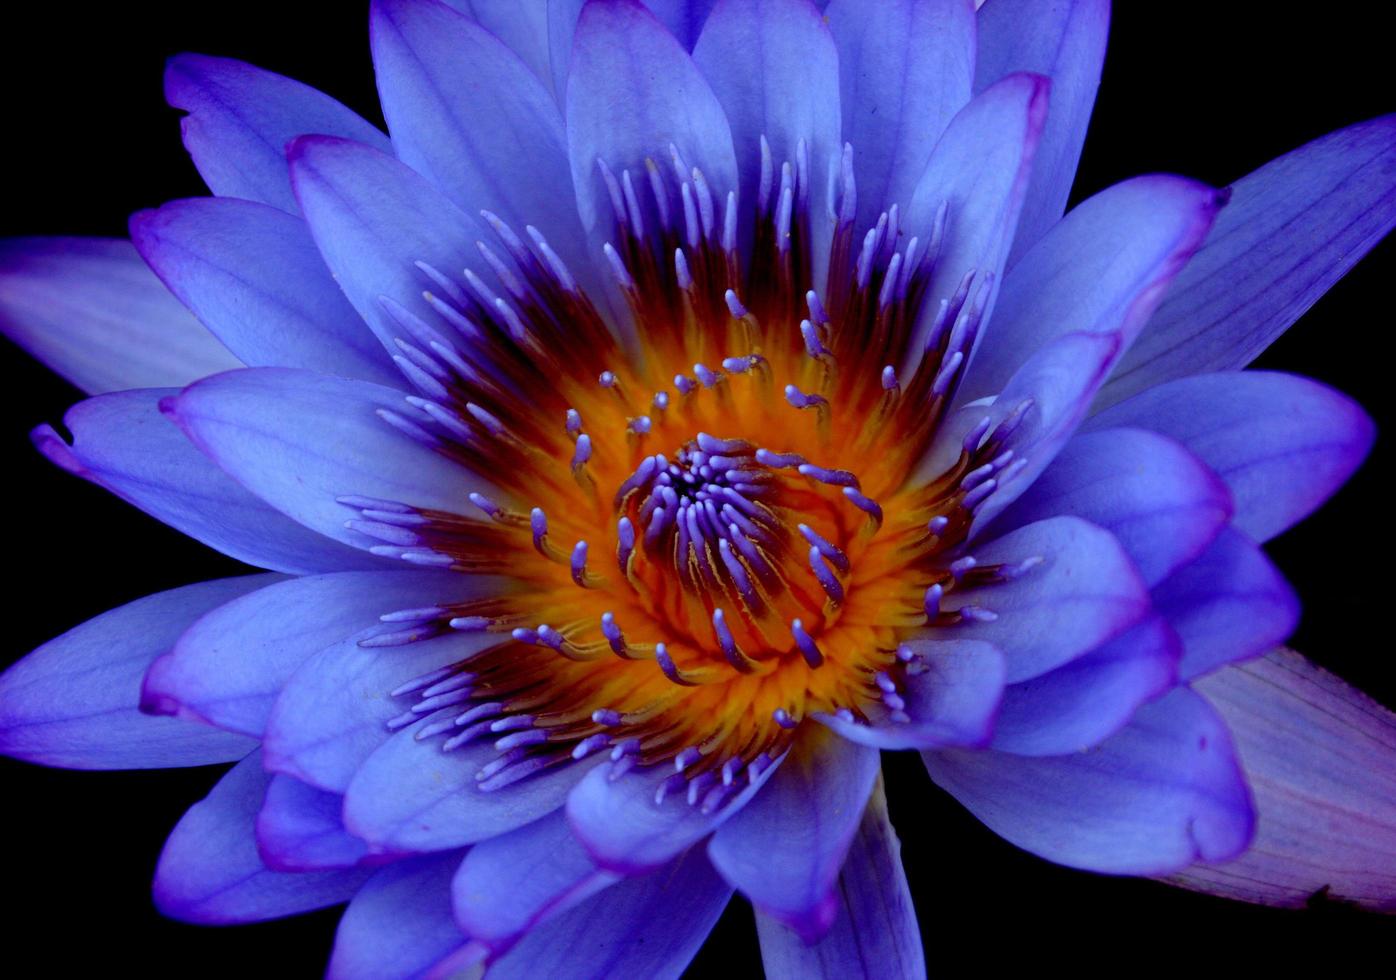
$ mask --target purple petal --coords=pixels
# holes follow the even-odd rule
[[[370,630],[329,646],[308,658],[292,675],[274,703],[267,722],[264,746],[266,768],[291,775],[321,789],[344,794],[358,767],[392,737],[386,723],[412,706],[391,697],[391,692],[403,684],[442,667],[466,659],[498,641],[490,634],[454,634],[417,641],[400,648],[361,647],[359,642],[378,631]],[[432,758],[439,748],[438,742],[418,743],[424,759]]]
[[[1385,116],[1329,134],[1269,163],[1233,184],[1232,197],[1203,248],[1186,268],[1136,344],[1123,359],[1101,396],[1108,405],[1162,382],[1202,372],[1243,368],[1291,325],[1396,224],[1396,116]]]
[[[846,739],[879,749],[930,748],[985,745],[992,735],[1004,688],[1006,666],[1003,654],[990,644],[973,640],[927,640],[911,644],[918,657],[919,672],[908,674],[903,697],[905,718],[894,721],[880,705],[868,705],[864,710],[872,724],[856,723],[834,715],[820,714],[814,717]]]
[[[230,350],[248,366],[299,367],[401,387],[403,379],[380,344],[352,309],[326,268],[304,222],[273,207],[234,199],[201,198],[170,202],[157,210],[139,212],[131,218],[131,237],[144,258],[169,287]]]
[[[432,0],[377,0],[371,8],[371,35],[380,96],[398,158],[428,179],[469,215],[488,208],[522,234],[526,225],[539,225],[571,268],[581,270],[587,260],[580,226],[568,205],[574,196],[561,114],[551,94],[519,57],[489,31]]]
[[[1042,475],[998,518],[997,527],[1019,526],[1057,515],[1078,516],[1112,532],[1133,561],[1150,588],[1201,554],[1229,522],[1232,510],[1230,494],[1222,480],[1176,441],[1142,429],[1115,428],[1080,434],[1072,438]]]
[[[645,4],[685,49],[693,51],[718,0],[644,0]]]
[[[998,615],[993,622],[964,622],[955,627],[956,636],[993,643],[1004,654],[1009,683],[1030,679],[1067,663],[1106,642],[1142,620],[1149,613],[1149,597],[1144,585],[1121,545],[1109,532],[1076,517],[1055,517],[1013,530],[989,543],[971,550],[979,564],[1015,564],[1038,556],[1044,561],[1013,580],[967,591],[955,590],[948,594],[942,608],[951,612],[968,603],[985,607]]]
[[[207,925],[246,923],[291,915],[344,902],[354,894],[370,872],[363,869],[305,873],[286,873],[269,870],[259,858],[252,824],[261,805],[269,776],[260,767],[260,753],[254,753],[229,771],[205,798],[187,811],[166,841],[155,875],[153,895],[156,906],[165,915],[181,921]]]
[[[672,775],[671,767],[659,766],[628,772],[613,781],[610,777],[613,765],[609,761],[591,770],[567,798],[567,815],[574,832],[599,866],[627,875],[646,873],[658,868],[717,828],[750,800],[778,767],[779,761],[763,770],[754,782],[742,788],[724,807],[705,813],[700,805],[690,806],[682,793],[670,793],[659,803],[654,802],[658,786]]]
[[[354,896],[339,923],[332,956],[326,975],[329,980],[380,980],[385,977],[414,977],[423,975],[428,968],[465,942],[450,917],[450,880],[462,857],[460,851],[401,860],[377,871]]]
[[[643,977],[658,980],[677,980],[717,921],[733,892],[712,869],[702,851],[696,847],[667,867],[652,874],[624,881],[550,921],[546,928],[532,931],[511,952],[490,966],[491,980],[535,980],[540,977]]]
[[[179,394],[176,389],[142,389],[104,394],[79,403],[67,412],[63,422],[74,438],[70,445],[49,425],[41,425],[30,435],[38,449],[55,464],[104,488],[161,521],[227,555],[256,566],[294,573],[384,566],[387,561],[349,547],[298,524],[260,500],[218,469],[160,411],[161,400]]]
[[[923,339],[940,300],[951,296],[968,273],[974,272],[982,284],[992,275],[991,290],[997,292],[1031,171],[1033,157],[1047,111],[1049,82],[1040,75],[1012,74],[973,98],[950,122],[919,179],[902,222],[909,234],[928,235],[942,206],[947,207],[946,230],[929,281],[918,339]],[[910,350],[920,350],[916,340]]]
[[[453,880],[451,889],[455,920],[463,932],[473,940],[487,946],[496,957],[509,949],[536,924],[560,913],[619,881],[619,877],[596,867],[571,832],[561,808],[525,826],[481,842],[468,852]]]
[[[77,238],[28,238],[0,242],[0,331],[31,355],[88,394],[143,387],[181,386],[204,376],[237,367],[241,363],[170,294],[127,241]]]
[[[1300,603],[1287,582],[1262,551],[1242,533],[1227,528],[1200,558],[1172,575],[1152,592],[1155,606],[1184,641],[1180,675],[1185,681],[1231,662],[1259,656],[1288,638],[1298,621]]]
[[[189,721],[145,716],[138,711],[141,677],[152,660],[166,652],[188,624],[211,609],[280,580],[277,575],[255,575],[205,582],[148,596],[93,618],[36,649],[0,674],[0,754],[36,763],[80,769],[156,768],[216,763],[240,759],[255,748],[254,741]]]
[[[1152,429],[1178,440],[1224,479],[1235,503],[1234,526],[1259,542],[1267,540],[1304,518],[1334,493],[1362,463],[1375,437],[1375,427],[1364,411],[1347,396],[1305,378],[1265,372],[1229,372],[1196,376],[1162,384],[1095,415],[1088,424],[1091,429],[1123,425]]]
[[[171,650],[152,664],[145,678],[142,700],[149,710],[201,719],[225,729],[262,737],[275,698],[298,667],[317,651],[377,624],[379,615],[453,596],[460,577],[451,572],[405,570],[378,572],[351,572],[302,577],[274,585],[232,602],[199,618],[180,636]]]
[[[1197,182],[1164,175],[1138,177],[1110,187],[1077,206],[1028,251],[1006,277],[989,328],[991,338],[977,354],[960,394],[961,403],[997,393],[1031,354],[1069,331],[1119,335],[1122,350],[1129,346],[1157,306],[1163,292],[1202,243],[1225,198],[1223,194]]]
[[[1114,734],[1128,722],[1140,705],[1170,690],[1176,684],[1183,643],[1162,616],[1152,616],[1088,654],[1033,679],[1007,687],[993,733],[992,749],[1021,755],[1036,756],[1062,755],[1086,750]]]
[[[1034,163],[1034,171],[1008,262],[1009,267],[1062,216],[1075,175],[1102,70],[1109,22],[1109,0],[1069,0],[1065,3],[1044,4],[1031,0],[989,0],[978,12],[978,57],[974,90],[979,91],[1011,72],[1028,71],[1047,76],[1052,82],[1052,102]]]
[[[304,84],[239,61],[185,53],[172,58],[166,67],[165,96],[171,106],[189,111],[181,123],[184,142],[206,184],[215,195],[259,201],[296,214],[297,208],[288,179],[284,148],[294,138],[309,133],[343,137],[388,150],[389,143],[382,133],[337,101]]]
[[[341,821],[342,797],[307,785],[290,776],[276,775],[268,782],[264,801],[255,821],[255,835],[260,856],[269,868],[279,871],[300,872],[354,868],[367,853],[366,844],[345,832]]]
[[[803,736],[765,789],[716,831],[707,848],[710,860],[726,881],[745,894],[760,911],[797,930],[807,942],[817,941],[831,927],[839,909],[834,887],[880,770],[878,751],[814,729]]]
[[[442,322],[423,297],[423,292],[440,290],[415,263],[426,263],[445,276],[459,277],[463,269],[481,261],[474,242],[492,237],[478,217],[460,210],[425,178],[382,151],[348,140],[310,136],[297,139],[288,151],[293,185],[312,235],[325,262],[355,309],[391,353],[399,352],[393,340],[405,331],[384,307],[380,297],[387,297],[432,325]]]
[[[877,221],[879,214],[895,203],[906,209],[937,143],[952,119],[970,100],[975,58],[975,16],[971,0],[888,0],[871,5],[860,0],[836,0],[828,5],[825,16],[837,42],[844,139],[852,145],[855,163],[859,232]]]
[[[520,3],[516,0],[457,0],[449,5],[461,13],[472,17],[483,27],[511,49],[528,67],[545,87],[550,97],[556,101],[554,89],[549,37],[549,10],[551,3]]]
[[[668,166],[671,143],[688,166],[700,169],[719,200],[739,185],[730,129],[721,105],[686,51],[638,0],[610,0],[585,4],[577,21],[566,93],[566,127],[572,176],[583,226],[589,232],[609,236],[610,209],[596,162],[601,159],[617,174],[628,168],[643,177],[647,158]]]
[[[885,797],[880,784],[876,786],[851,845],[836,891],[837,910],[830,932],[815,945],[807,945],[795,931],[758,912],[757,923],[764,969],[769,978],[826,977],[886,977],[904,980],[925,980],[926,970],[919,929],[900,854],[900,843],[888,818]]]
[[[475,775],[500,755],[489,738],[444,753],[439,739],[419,740],[415,736],[424,724],[416,724],[393,735],[369,756],[358,769],[345,792],[344,819],[350,831],[366,840],[373,853],[396,854],[442,850],[480,841],[514,830],[561,807],[572,789],[596,761],[573,763],[570,759],[493,792],[480,789]]]
[[[1250,796],[1225,724],[1203,699],[1183,687],[1162,699],[1142,707],[1127,727],[1089,752],[1049,757],[1029,757],[997,752],[946,751],[922,753],[931,777],[994,831],[1016,845],[1057,863],[1114,874],[1157,874],[1179,869],[1197,860],[1226,861],[1241,853],[1250,842],[1254,820]]]
[[[1234,899],[1288,907],[1303,907],[1314,894],[1384,912],[1396,911],[1396,771],[1396,715],[1293,651],[1277,650],[1260,660],[1227,668],[1199,681],[1198,687],[1217,707],[1231,729],[1255,794],[1258,823],[1255,843],[1242,857],[1223,865],[1194,865],[1169,879],[1177,885]]]
[[[402,434],[377,415],[377,411],[410,412],[401,392],[366,382],[336,378],[294,369],[264,368],[230,372],[204,380],[162,404],[162,408],[217,465],[253,493],[298,522],[332,538],[366,549],[378,542],[344,526],[357,512],[336,501],[340,496],[355,495],[400,503],[414,508],[459,511],[469,490],[493,493],[491,487],[439,452]]]

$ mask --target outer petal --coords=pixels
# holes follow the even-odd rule
[[[1221,479],[1180,444],[1155,432],[1117,427],[1075,436],[1030,488],[998,518],[998,527],[1015,527],[1058,515],[1075,515],[1107,529],[1116,537],[1151,588],[1202,553],[1227,524],[1232,512],[1230,493]]]
[[[574,270],[586,262],[580,226],[567,204],[573,196],[561,113],[550,93],[519,57],[487,30],[433,0],[378,0],[372,7],[371,34],[380,94],[396,153],[403,162],[428,178],[468,215],[488,208],[521,233],[526,225],[539,225]]]
[[[185,385],[205,375],[237,367],[241,363],[166,290],[127,241],[73,238],[30,238],[0,242],[0,330],[23,349],[88,394],[132,388]]]
[[[292,874],[271,871],[261,862],[253,834],[253,821],[262,802],[268,777],[260,767],[260,753],[253,753],[225,775],[206,798],[189,809],[169,837],[160,858],[153,887],[154,903],[163,914],[181,921],[211,925],[261,921],[337,904],[350,898],[367,877],[367,871],[353,870]]]
[[[382,133],[337,101],[304,84],[239,61],[194,54],[180,54],[167,63],[164,93],[169,104],[189,112],[181,124],[185,146],[213,194],[262,202],[295,213],[297,208],[287,176],[285,145],[307,132],[342,137],[387,150],[389,143]]]
[[[346,789],[344,816],[348,829],[368,842],[371,852],[393,854],[441,850],[481,841],[525,825],[561,807],[571,789],[584,776],[589,762],[567,763],[540,772],[496,792],[481,790],[475,777],[482,767],[500,757],[490,737],[444,753],[438,740],[417,740],[422,723],[397,732],[367,758]]]
[[[392,690],[431,671],[468,658],[498,641],[492,634],[452,634],[411,643],[401,648],[366,647],[359,644],[380,631],[375,628],[328,646],[305,661],[291,677],[273,705],[264,742],[267,769],[292,775],[321,789],[344,794],[359,766],[392,737],[386,723],[411,706],[392,698]],[[420,744],[422,762],[436,757],[437,743]]]
[[[990,746],[996,750],[1031,756],[1065,755],[1090,748],[1120,730],[1142,704],[1170,690],[1178,681],[1178,664],[1183,652],[1182,641],[1162,616],[1152,616],[1096,649],[1054,670],[1006,688]]]
[[[915,359],[940,299],[951,296],[968,273],[975,272],[982,284],[992,278],[991,289],[996,292],[1019,215],[1047,108],[1049,82],[1042,76],[1017,73],[1002,80],[974,98],[950,122],[919,179],[901,224],[910,235],[928,236],[942,205],[947,209],[946,230],[929,281],[922,321],[909,349],[909,360]]]
[[[290,369],[266,368],[231,372],[203,380],[161,406],[203,452],[253,493],[299,522],[339,541],[366,548],[377,543],[344,524],[358,513],[337,502],[338,496],[357,495],[402,503],[412,507],[458,512],[467,493],[477,488],[489,492],[489,485],[434,450],[391,427],[378,413],[410,411],[400,392],[377,385]]]
[[[169,653],[155,661],[146,675],[142,699],[147,709],[202,719],[225,729],[261,737],[274,700],[292,674],[309,657],[328,646],[377,624],[380,614],[430,604],[460,588],[455,573],[427,570],[397,570],[378,572],[351,572],[295,578],[229,603],[197,620],[181,635]]]
[[[969,101],[975,68],[975,16],[971,0],[887,0],[872,5],[858,0],[833,0],[825,14],[838,45],[844,138],[854,149],[860,233],[893,204],[908,206],[933,150],[952,119]]]
[[[600,159],[618,174],[627,168],[642,176],[647,158],[668,166],[671,144],[688,166],[700,168],[718,199],[739,186],[731,134],[722,106],[684,48],[637,0],[592,0],[584,6],[577,24],[566,94],[566,124],[572,176],[583,226],[590,233],[609,234],[609,205],[596,164]]]
[[[966,592],[951,591],[942,605],[948,612],[967,604],[984,605],[999,615],[993,622],[966,622],[955,627],[956,636],[989,642],[1000,649],[1007,661],[1007,680],[1014,683],[1037,676],[1073,660],[1123,632],[1149,614],[1149,597],[1142,582],[1124,550],[1110,533],[1077,517],[1055,517],[1015,530],[972,552],[980,564],[1013,564],[1038,556],[1044,561],[1013,580]]]
[[[682,792],[671,793],[656,803],[656,789],[673,774],[669,767],[659,766],[626,773],[612,780],[613,763],[609,761],[591,770],[570,794],[567,801],[567,815],[574,832],[599,866],[627,875],[650,873],[708,834],[741,809],[759,791],[780,763],[777,759],[719,809],[707,809],[701,800],[690,806]]]
[[[327,270],[304,222],[273,207],[234,199],[202,198],[171,202],[156,210],[139,212],[131,218],[131,237],[145,259],[168,286],[231,351],[246,365],[298,367],[401,387],[402,378],[381,346],[354,311]]]
[[[1363,461],[1376,435],[1371,419],[1349,397],[1308,379],[1265,372],[1231,372],[1190,377],[1160,385],[1092,417],[1089,428],[1129,425],[1155,430],[1178,440],[1225,480],[1235,501],[1234,526],[1258,541],[1265,541],[1307,516],[1341,486]]]
[[[445,276],[458,276],[461,270],[481,260],[474,243],[490,236],[482,222],[458,208],[426,179],[384,152],[354,141],[315,136],[297,139],[288,151],[295,193],[326,264],[351,303],[391,354],[399,353],[394,340],[408,332],[388,312],[380,298],[385,296],[429,324],[441,322],[422,295],[425,290],[439,291],[439,287],[416,265],[424,262]]]
[[[1189,179],[1157,175],[1135,178],[1106,189],[1081,204],[1045,234],[1006,277],[989,328],[991,339],[979,352],[960,392],[961,402],[997,394],[1012,375],[1038,349],[1068,332],[1119,333],[1122,349],[1128,347],[1154,311],[1165,290],[1202,243],[1226,195]]]
[[[837,910],[830,932],[815,945],[806,945],[797,932],[758,912],[757,923],[764,969],[768,980],[804,980],[814,978],[884,977],[899,980],[925,980],[925,959],[915,912],[900,856],[900,843],[888,818],[885,796],[879,780],[855,834],[836,889]]]
[[[1182,687],[1161,700],[1142,707],[1127,727],[1091,751],[1067,756],[1032,758],[1002,753],[953,751],[922,754],[932,778],[996,832],[1014,844],[1056,862],[1090,870],[1124,874],[1165,873],[1199,860],[1226,861],[1242,852],[1250,841],[1254,820],[1250,795],[1224,723],[1203,699]]]
[[[824,714],[814,718],[853,742],[882,749],[931,748],[958,746],[982,746],[989,740],[1004,692],[1006,666],[1003,654],[990,644],[974,640],[955,639],[913,642],[907,646],[915,653],[918,672],[908,672],[903,698],[906,718],[894,720],[880,704],[865,707],[871,725]]]
[[[814,730],[804,734],[764,791],[720,827],[708,844],[708,855],[721,875],[765,913],[796,929],[807,941],[814,942],[828,931],[839,911],[834,887],[880,770],[878,750],[854,744],[834,734]]]
[[[266,796],[255,822],[255,835],[261,859],[273,870],[302,872],[355,867],[367,853],[366,844],[345,832],[341,821],[342,797],[307,785],[289,776],[277,775],[272,777],[266,788]]]
[[[604,977],[643,977],[658,980],[677,980],[717,921],[731,896],[731,888],[713,871],[701,849],[695,848],[666,868],[646,876],[625,881],[550,921],[547,928],[533,931],[509,953],[489,968],[493,980],[529,980],[551,976]]]
[[[327,974],[328,980],[382,980],[386,977],[417,977],[464,942],[450,917],[449,888],[451,877],[462,857],[459,851],[398,861],[376,872],[355,895],[340,921]]]
[[[168,649],[183,629],[195,618],[242,595],[278,581],[279,575],[254,575],[201,583],[145,597],[103,614],[44,644],[0,674],[0,753],[35,763],[81,769],[155,768],[232,761],[255,749],[254,741],[188,721],[144,716],[138,710],[140,679],[150,662]]]
[[[1153,591],[1155,607],[1182,637],[1184,653],[1179,668],[1184,681],[1232,662],[1257,657],[1287,639],[1298,622],[1300,602],[1277,569],[1254,543],[1240,532],[1229,528],[1193,563],[1181,569]]]
[[[534,925],[561,912],[620,880],[619,876],[597,869],[571,831],[561,808],[525,826],[481,842],[470,850],[451,883],[451,892],[456,924],[472,940],[489,948],[493,956],[505,952]]]
[[[38,449],[54,463],[114,493],[164,523],[228,555],[256,566],[297,573],[337,569],[382,567],[386,562],[297,524],[253,495],[212,464],[159,409],[162,399],[176,395],[176,389],[143,389],[103,394],[72,407],[63,420],[74,437],[70,446],[50,425],[40,425],[31,435]]]
[[[1217,707],[1230,726],[1256,798],[1258,826],[1255,842],[1241,858],[1223,865],[1194,865],[1169,879],[1185,887],[1261,904],[1301,908],[1314,894],[1387,912],[1396,911],[1396,771],[1396,715],[1292,651],[1277,650],[1260,660],[1227,668],[1198,682],[1198,687]]]
[[[1332,133],[1273,161],[1232,185],[1233,196],[1201,251],[1183,273],[1137,343],[1123,359],[1102,394],[1102,404],[1111,404],[1159,383],[1201,372],[1243,368],[1296,320],[1396,224],[1396,116],[1385,116]]]
[[[1052,79],[1052,103],[1036,157],[1033,176],[1008,261],[1009,267],[1061,217],[1074,179],[1104,61],[1109,18],[1109,0],[1069,0],[1063,3],[1044,4],[1031,0],[989,0],[978,12],[978,57],[974,90],[980,91],[1007,74],[1018,71],[1036,72]]]

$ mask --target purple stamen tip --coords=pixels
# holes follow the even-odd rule
[[[581,468],[590,460],[592,453],[592,442],[590,436],[582,432],[577,438],[571,467],[575,470]]]
[[[565,425],[566,431],[574,435],[580,432],[582,427],[582,419],[579,412],[575,409],[569,408],[566,413],[566,421]]]
[[[586,587],[588,544],[585,540],[581,540],[576,543],[571,554],[570,565],[571,574],[574,582],[580,586]]]
[[[693,364],[694,373],[700,383],[707,388],[712,388],[718,383],[720,376],[704,365],[700,363]]]
[[[728,289],[725,294],[725,301],[731,315],[735,319],[741,319],[748,315],[748,311],[741,302],[734,290]]]
[[[944,593],[943,585],[937,583],[927,588],[923,598],[923,607],[928,621],[934,621],[940,613],[940,603]]]
[[[468,496],[469,501],[491,518],[497,518],[502,512],[500,506],[484,495],[477,492],[470,492]]]
[[[622,720],[621,714],[617,710],[606,708],[608,709],[597,709],[591,714],[591,719],[594,723],[608,727],[614,727],[620,725]]]
[[[467,616],[450,619],[449,626],[453,629],[464,632],[478,632],[486,630],[492,621],[486,617],[480,616]]]
[[[948,516],[937,516],[929,521],[926,527],[931,534],[939,535],[947,528],[949,521]]]
[[[607,388],[611,388],[615,387],[618,381],[617,376],[611,370],[605,370],[599,374],[598,380],[601,386]]]
[[[882,369],[881,376],[881,383],[884,390],[892,391],[898,388],[899,384],[895,369],[892,365],[887,365]]]
[[[801,619],[797,618],[791,622],[791,630],[797,646],[803,656],[810,667],[815,668],[821,666],[824,661],[823,655],[814,640],[804,628]]]
[[[844,487],[842,492],[851,504],[868,514],[879,523],[883,520],[883,511],[879,504],[866,496],[853,486]]]
[[[798,722],[793,718],[785,708],[777,708],[773,713],[772,718],[781,728],[789,730],[798,726]]]

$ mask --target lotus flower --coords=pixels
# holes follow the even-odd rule
[[[235,764],[170,834],[153,885],[160,910],[191,923],[251,922],[347,902],[328,970],[333,978],[445,976],[486,964],[490,976],[677,976],[737,891],[755,905],[768,976],[924,976],[924,957],[879,779],[882,751],[917,750],[931,778],[1006,840],[1055,862],[1110,874],[1151,875],[1250,901],[1294,905],[1318,887],[1372,908],[1396,904],[1392,822],[1361,823],[1387,791],[1393,718],[1293,653],[1268,653],[1292,632],[1299,604],[1259,545],[1319,506],[1363,461],[1374,427],[1357,404],[1312,380],[1242,369],[1396,222],[1396,119],[1361,123],[1297,150],[1223,191],[1167,174],[1125,180],[1063,213],[1101,67],[1108,4],[962,0],[468,3],[374,0],[370,37],[389,138],[323,93],[237,61],[184,54],[165,76],[190,154],[213,194],[134,215],[130,241],[26,240],[6,244],[0,302],[8,335],[93,396],[33,435],[41,453],[185,533],[266,573],[189,585],[115,609],[42,646],[0,678],[0,749],[16,758],[79,769]]]

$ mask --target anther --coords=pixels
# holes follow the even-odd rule
[[[801,619],[797,618],[791,622],[791,630],[797,647],[811,668],[818,668],[823,664],[824,658],[815,641],[804,628]]]
[[[581,540],[576,543],[571,553],[570,564],[571,577],[578,586],[585,588],[591,587],[593,581],[588,574],[586,566],[588,551],[588,544],[585,540]]]
[[[806,524],[800,523],[797,527],[802,536],[836,567],[840,573],[847,574],[850,568],[850,563],[846,554],[836,546],[829,542]]]
[[[844,599],[844,593],[843,586],[828,565],[820,551],[817,547],[811,547],[808,557],[810,567],[816,579],[832,603],[836,605],[841,604]]]
[[[789,730],[798,726],[798,722],[789,713],[785,708],[776,708],[772,715],[773,719],[781,728]]]

